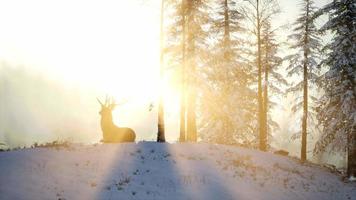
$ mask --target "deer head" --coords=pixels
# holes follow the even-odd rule
[[[116,103],[116,102],[113,97],[109,98],[110,97],[106,96],[105,101],[103,104],[98,97],[97,100],[101,106],[101,109],[99,113],[100,114],[102,118],[107,118],[111,119],[112,117],[112,112],[115,108],[116,106],[121,105],[127,102],[127,100],[123,100],[119,103]]]
[[[112,113],[111,112],[114,110],[114,109],[117,104],[115,102],[113,98],[110,98],[109,100],[108,96],[106,96],[105,103],[102,103],[98,97],[97,100],[101,106],[101,109],[99,113],[102,117]]]

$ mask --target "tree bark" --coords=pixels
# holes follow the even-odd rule
[[[160,95],[158,113],[158,127],[157,142],[165,142],[165,131],[164,114],[164,110],[163,93],[162,88],[164,72],[164,62],[163,43],[163,29],[164,9],[164,0],[162,0],[161,3],[161,11],[160,30],[160,83],[161,81],[160,90]]]

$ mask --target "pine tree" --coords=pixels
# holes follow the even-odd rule
[[[181,114],[180,118],[181,122],[180,137],[179,141],[197,141],[197,133],[196,110],[198,98],[197,83],[199,80],[199,69],[204,63],[204,52],[207,48],[206,39],[207,33],[203,26],[209,21],[206,9],[206,5],[208,1],[202,0],[171,1],[170,0],[169,5],[173,11],[171,15],[173,21],[170,27],[169,34],[169,40],[167,50],[171,66],[176,66],[180,67],[182,88],[181,105]]]
[[[235,0],[225,0],[223,1],[216,1],[212,2],[212,10],[211,12],[214,17],[210,31],[211,37],[213,40],[210,49],[210,58],[208,64],[203,70],[205,86],[202,92],[202,97],[200,109],[202,119],[201,124],[203,135],[203,140],[210,142],[214,142],[226,144],[246,143],[250,143],[251,139],[248,135],[250,131],[252,114],[251,97],[253,93],[249,87],[250,78],[245,65],[241,56],[242,52],[241,46],[242,42],[241,37],[243,18],[242,14],[238,12],[239,6]]]
[[[262,52],[262,43],[261,39],[262,35],[262,28],[264,24],[268,22],[273,16],[279,12],[278,4],[276,0],[246,0],[248,5],[245,10],[244,15],[249,20],[252,25],[252,33],[256,36],[256,41],[257,51],[255,57],[256,62],[258,71],[257,74],[257,89],[258,109],[257,116],[259,136],[259,149],[266,152],[268,144],[266,128],[267,120],[265,117],[263,97],[262,78],[263,73]]]
[[[347,153],[347,175],[350,177],[356,177],[356,96],[355,98],[356,88],[355,82],[356,76],[356,5],[355,0],[335,0],[319,10],[316,16],[330,12],[329,20],[323,26],[320,31],[331,31],[334,35],[330,43],[326,45],[324,49],[328,52],[328,57],[321,62],[328,67],[327,71],[323,77],[324,83],[323,88],[325,92],[320,101],[318,119],[323,128],[322,136],[316,144],[314,152],[316,153],[324,151],[327,146],[331,146],[335,150],[342,150]]]
[[[196,83],[197,73],[196,68],[197,62],[196,58],[197,54],[196,43],[196,36],[200,33],[201,25],[198,20],[199,8],[201,2],[198,0],[187,1],[187,22],[186,26],[187,36],[187,60],[189,69],[189,74],[187,78],[187,124],[186,128],[187,136],[187,141],[193,142],[197,141],[197,137],[196,114],[196,103],[197,93],[196,88],[197,84]]]
[[[181,90],[180,109],[180,134],[179,141],[182,142],[186,141],[186,17],[187,13],[186,6],[186,0],[182,0],[181,2],[180,13],[181,19],[180,26],[182,27],[181,36],[181,52],[182,56],[181,67]]]
[[[271,24],[269,19],[263,24],[261,38],[262,59],[262,63],[264,67],[263,71],[264,75],[263,94],[263,108],[265,123],[264,127],[267,137],[271,136],[272,130],[275,130],[279,128],[278,124],[272,118],[269,111],[276,105],[277,105],[270,96],[273,94],[274,99],[277,100],[279,96],[284,95],[284,92],[282,88],[288,84],[283,75],[279,71],[282,64],[283,60],[278,54],[279,52],[280,44],[276,41],[275,37],[275,33],[279,28],[272,29]]]
[[[290,76],[302,74],[303,79],[294,84],[288,91],[297,94],[303,93],[303,99],[298,94],[295,100],[295,104],[292,109],[294,113],[298,111],[302,108],[303,110],[301,137],[301,160],[304,161],[307,159],[307,140],[308,120],[313,112],[309,110],[310,105],[309,101],[316,98],[309,93],[309,89],[312,89],[312,84],[316,83],[318,75],[318,61],[321,44],[320,41],[320,35],[314,23],[313,17],[316,11],[313,0],[304,0],[300,3],[302,7],[299,16],[294,24],[293,32],[289,37],[294,43],[289,47],[295,50],[295,52],[287,57],[289,61],[288,74]]]

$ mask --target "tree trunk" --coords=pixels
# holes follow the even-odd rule
[[[160,95],[158,113],[158,127],[157,142],[165,142],[165,132],[164,115],[164,111],[163,92],[161,88],[160,91]],[[164,6],[164,0],[162,0],[161,5],[161,11],[160,30],[160,78],[161,84],[163,84],[164,68],[163,63],[164,65],[163,44],[163,32]],[[162,85],[159,87],[162,88]]]
[[[192,33],[192,28],[191,26],[194,19],[194,13],[190,13],[192,12],[192,7],[194,2],[188,0],[187,5],[187,17],[188,15],[187,22],[187,28],[188,38],[187,42],[188,47],[187,49],[187,53],[189,57],[189,75],[187,84],[188,88],[187,105],[188,103],[187,110],[187,140],[192,142],[196,142],[197,140],[196,114],[196,68],[194,60],[195,60],[195,40],[193,31]]]
[[[231,50],[230,29],[230,22],[229,11],[228,0],[224,0],[224,27],[223,50],[224,62],[223,60],[225,70],[223,84],[222,88],[223,88],[222,94],[223,93],[223,98],[227,98],[231,95],[230,84],[231,82],[229,74],[230,73],[229,69],[228,69],[231,64]],[[223,133],[222,137],[224,137],[222,141],[226,144],[231,144],[233,139],[233,137],[230,123],[228,113],[225,113],[223,117],[223,129],[224,133]],[[229,103],[228,99],[224,99],[223,109],[229,108]]]
[[[308,64],[304,63],[303,71],[304,69],[303,92],[303,108],[302,127],[302,139],[301,144],[302,142],[301,151],[301,160],[304,161],[307,159],[306,151],[307,147],[307,125],[308,107],[308,78],[307,80],[308,74],[307,69],[307,65]]]
[[[258,114],[259,134],[259,146],[260,150],[265,151],[266,151],[267,147],[266,140],[266,135],[264,131],[265,130],[264,125],[263,103],[262,90],[262,73],[261,54],[261,26],[259,6],[259,0],[256,0],[257,6],[256,4],[257,18],[257,33],[258,53],[257,63],[258,67]]]
[[[228,60],[229,62],[230,41],[230,26],[229,13],[228,0],[225,0],[224,3],[224,46],[225,50],[224,52],[224,56],[227,62]]]
[[[197,136],[196,117],[195,109],[196,97],[196,93],[195,86],[191,86],[189,90],[188,103],[187,122],[187,140],[191,142],[196,142],[197,140]]]
[[[269,81],[268,79],[269,71],[268,54],[269,49],[268,42],[269,39],[268,36],[269,33],[267,33],[266,44],[265,43],[266,47],[265,54],[266,59],[266,63],[264,63],[265,67],[265,75],[264,90],[263,95],[264,93],[263,104],[264,104],[263,108],[263,112],[264,118],[263,116],[264,132],[267,142],[268,130],[268,85]],[[266,147],[267,149],[267,145],[266,143]],[[268,31],[267,29],[266,31]]]
[[[349,131],[348,135],[347,154],[347,173],[348,177],[356,177],[356,125],[353,125]],[[355,90],[356,86],[354,77],[353,77],[349,74],[348,73],[347,77],[349,85],[349,90],[354,91],[352,100],[353,98],[352,108],[355,113],[356,105],[356,97]],[[352,20],[349,20],[349,22],[347,26],[349,30],[353,30],[354,25]],[[347,6],[347,10],[351,10],[353,4],[350,2]],[[348,15],[349,19],[352,19],[352,12],[348,12]],[[351,119],[349,123],[354,123]],[[350,57],[355,56],[350,54],[349,53]],[[345,70],[342,72],[345,73]]]
[[[186,28],[185,19],[186,15],[185,10],[185,0],[182,0],[182,57],[181,76],[181,87],[180,114],[180,134],[179,141],[183,143],[186,139],[186,93],[186,76],[185,78],[186,70],[186,57],[185,53],[186,49]]]
[[[308,47],[307,47],[309,42],[308,39],[309,25],[308,27],[309,19],[309,1],[307,1],[306,18],[305,34],[304,43],[304,52],[303,73],[303,108],[302,127],[302,131],[301,152],[301,161],[304,162],[307,158],[307,152],[306,154],[307,148],[307,127],[308,107]]]
[[[196,117],[196,82],[195,78],[196,72],[195,65],[190,65],[190,72],[191,74],[189,78],[188,98],[187,101],[188,105],[187,112],[187,141],[194,142],[198,141],[197,140],[197,136]]]
[[[348,146],[347,150],[348,155],[347,160],[347,173],[348,177],[356,177],[356,126],[353,126],[348,135]]]

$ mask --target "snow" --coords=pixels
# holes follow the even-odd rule
[[[52,148],[35,148],[4,152],[0,152],[0,199],[144,199],[251,199],[325,199],[356,199],[356,184],[352,182],[343,182],[339,176],[325,169],[309,163],[301,164],[297,159],[238,147],[198,143],[166,144],[151,142],[141,142],[128,144],[105,144],[87,145],[73,144],[68,147]]]

